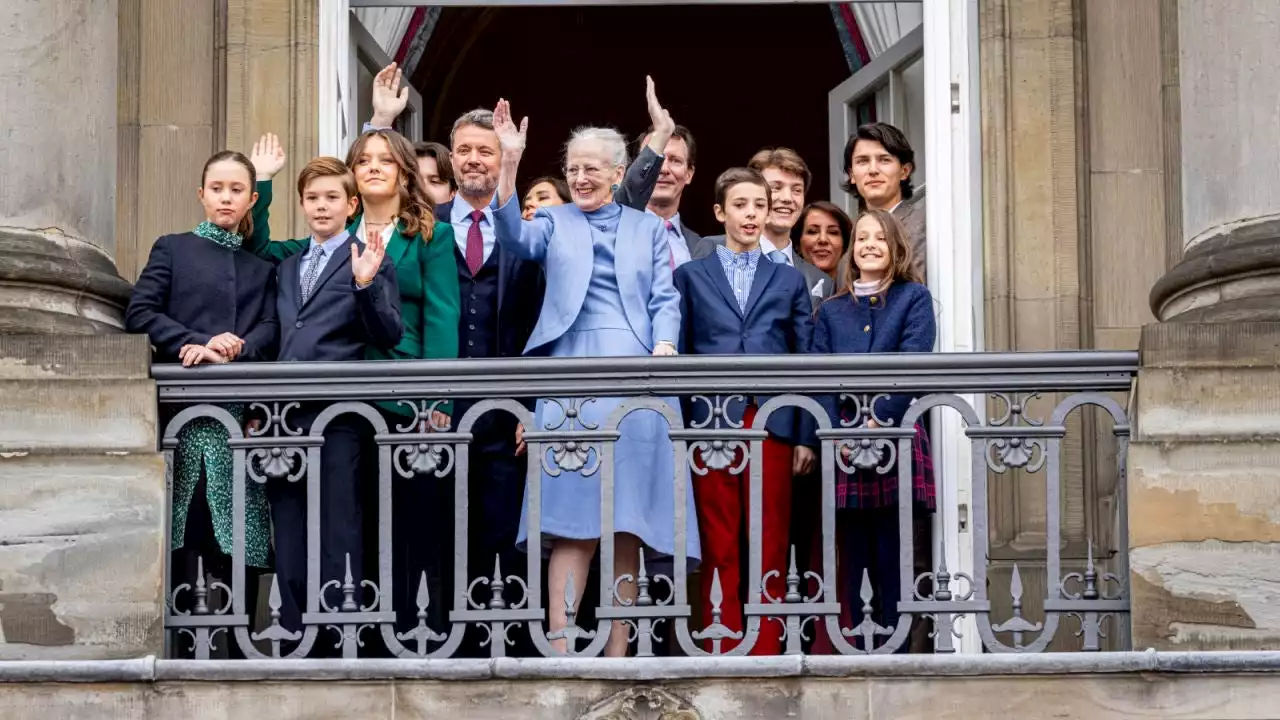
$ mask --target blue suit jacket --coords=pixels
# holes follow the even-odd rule
[[[823,303],[817,314],[812,350],[816,353],[879,353],[932,352],[936,336],[936,326],[931,295],[927,287],[914,282],[896,282],[880,295],[870,298],[855,298],[850,295],[838,296]],[[883,397],[874,403],[875,416],[898,426],[915,395],[896,394]],[[836,396],[822,398],[834,425],[839,426],[839,409],[853,410],[852,402],[838,403]]]
[[[592,273],[594,255],[589,224],[581,211],[573,204],[541,208],[532,220],[522,222],[519,203],[513,198],[495,212],[495,233],[498,244],[507,251],[521,258],[543,263],[546,279],[546,290],[537,322],[525,349],[526,354],[554,342],[574,324],[585,300]],[[615,269],[619,290],[628,322],[643,345],[651,351],[657,341],[677,342],[680,328],[679,297],[674,288],[665,228],[656,216],[623,206],[617,234]]]
[[[718,256],[714,253],[683,265],[675,271],[675,285],[681,296],[682,324],[680,351],[684,354],[720,355],[762,355],[804,353],[809,350],[813,328],[811,302],[803,275],[797,269],[761,258],[749,291],[745,311],[741,311]],[[800,439],[802,430],[798,408],[789,408],[772,413],[766,428],[779,439],[795,445]],[[706,423],[710,409],[705,402],[693,403],[687,398],[684,403],[684,417],[695,423]],[[741,421],[745,402],[735,399],[726,403],[726,416],[735,423]],[[766,398],[757,397],[753,401],[762,405]]]
[[[361,360],[366,344],[389,350],[400,342],[403,332],[398,289],[394,266],[389,257],[385,257],[372,283],[364,288],[356,288],[351,267],[351,244],[356,242],[363,252],[363,244],[349,237],[334,252],[317,280],[315,288],[305,303],[301,301],[300,270],[303,253],[298,253],[284,260],[278,267],[277,311],[281,327],[279,361],[338,361]]]

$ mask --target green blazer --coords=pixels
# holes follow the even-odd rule
[[[423,242],[420,235],[404,236],[397,226],[386,248],[387,256],[395,266],[400,294],[404,334],[400,343],[390,352],[368,346],[364,357],[371,360],[400,359],[456,359],[458,355],[458,329],[461,312],[453,228],[449,223],[436,222],[430,242]],[[307,248],[311,238],[296,239],[271,242],[269,230],[269,207],[272,199],[271,182],[258,182],[259,198],[253,209],[253,233],[245,241],[244,247],[258,256],[276,263]],[[400,415],[410,415],[407,407],[394,402],[379,404]],[[348,225],[347,230],[354,233],[362,219],[358,214]],[[452,403],[441,405],[440,410],[451,415]]]

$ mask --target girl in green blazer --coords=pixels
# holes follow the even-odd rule
[[[352,144],[345,163],[356,176],[360,205],[348,224],[348,232],[363,242],[374,233],[381,233],[390,259],[395,265],[401,296],[401,310],[405,331],[402,341],[391,352],[369,347],[366,359],[450,359],[458,357],[458,325],[460,317],[460,294],[453,248],[455,244],[452,225],[434,220],[434,207],[417,172],[416,159],[411,143],[393,130],[373,130],[362,135]],[[269,234],[269,207],[272,200],[271,179],[283,166],[285,157],[277,137],[266,134],[254,147],[252,158],[257,162],[259,199],[253,210],[254,232],[244,243],[247,250],[276,263],[307,248],[310,238],[271,242]],[[451,405],[442,403],[431,421],[438,430],[447,428]],[[379,404],[382,408],[406,419],[414,412],[404,404],[389,402]]]

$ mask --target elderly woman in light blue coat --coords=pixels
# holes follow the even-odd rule
[[[627,163],[625,139],[613,129],[579,128],[566,145],[565,172],[574,203],[539,209],[533,219],[523,222],[514,181],[524,146],[527,118],[517,129],[505,100],[495,109],[495,127],[502,141],[502,161],[495,218],[495,238],[507,251],[544,264],[547,282],[544,305],[524,354],[563,357],[608,357],[674,354],[680,325],[679,296],[673,285],[671,258],[663,226],[657,217],[613,203],[611,190],[621,179]],[[636,573],[642,544],[649,558],[675,555],[673,450],[665,420],[655,411],[633,411],[620,423],[614,454],[615,577]],[[565,626],[564,590],[571,572],[579,598],[600,536],[601,473],[571,472],[548,457],[543,458],[541,531],[551,550],[548,578],[550,630]],[[580,402],[574,430],[597,425],[603,429],[622,399],[600,398],[589,400],[540,400],[536,412],[537,430],[571,429],[565,410]],[[680,470],[686,489],[687,553],[692,561],[700,555],[692,492],[686,471]],[[616,657],[627,653],[627,627],[615,622],[605,653]],[[635,596],[635,583],[621,583],[619,593],[624,599]],[[586,458],[586,472],[600,458]],[[564,651],[563,639],[553,644]]]

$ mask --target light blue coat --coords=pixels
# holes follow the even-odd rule
[[[584,304],[592,274],[594,257],[591,230],[585,215],[573,204],[540,208],[530,222],[521,220],[519,203],[513,199],[495,212],[495,233],[497,241],[505,250],[521,258],[542,263],[546,273],[546,289],[540,315],[525,350],[525,354],[553,343],[573,326]],[[679,336],[681,317],[679,295],[674,286],[670,255],[664,226],[657,216],[623,206],[617,233],[615,271],[626,317],[634,333],[651,353],[657,341],[677,342]]]

